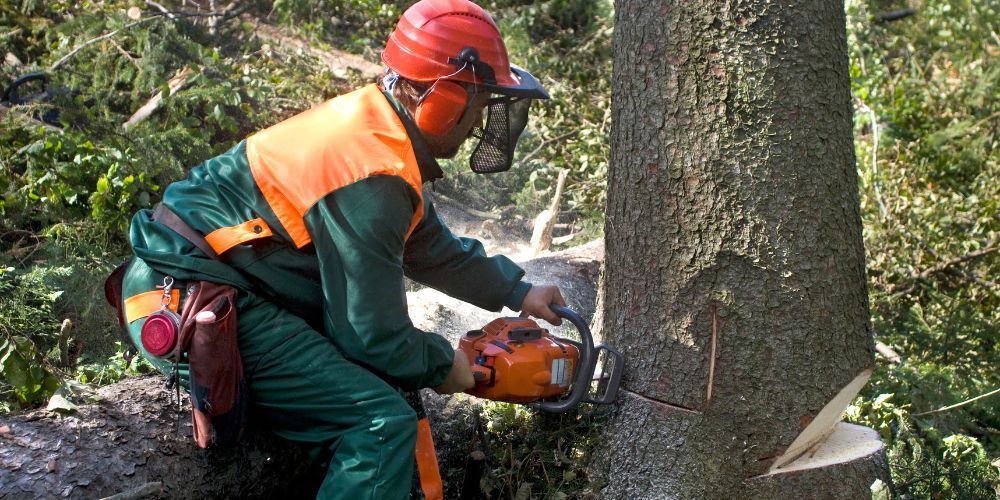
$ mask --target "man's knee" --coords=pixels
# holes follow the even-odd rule
[[[387,434],[398,436],[401,439],[415,442],[417,431],[417,419],[416,412],[403,396],[398,393],[394,392],[390,396],[386,397],[383,402],[380,402],[379,414],[379,418],[383,423]]]

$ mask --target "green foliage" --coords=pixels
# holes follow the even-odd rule
[[[988,498],[1000,490],[1000,467],[991,463],[983,447],[976,438],[962,434],[947,434],[934,425],[939,420],[911,416],[908,404],[897,405],[893,402],[894,394],[886,393],[873,398],[859,398],[848,410],[846,417],[851,421],[874,428],[879,431],[887,445],[887,453],[897,495],[903,498]]]
[[[127,9],[140,4],[131,1],[43,2],[27,0],[0,4],[0,53],[12,53],[24,66],[0,65],[1,85],[22,74],[40,70],[48,72],[50,99],[13,107],[0,118],[0,261],[4,311],[0,315],[3,339],[19,339],[4,344],[9,363],[0,399],[8,408],[41,404],[55,390],[48,377],[73,376],[90,381],[113,381],[127,372],[114,357],[122,348],[112,345],[119,326],[104,304],[102,284],[107,274],[128,252],[125,238],[131,216],[140,209],[152,207],[160,198],[162,187],[183,176],[188,168],[231,147],[247,135],[352,87],[356,82],[334,77],[325,65],[308,56],[264,44],[254,35],[252,26],[233,20],[220,24],[215,35],[207,31],[202,18],[180,16],[171,20],[151,7],[136,20],[127,16]],[[121,125],[156,95],[163,101],[152,115],[127,130]],[[43,126],[36,118],[54,109],[59,111],[59,127]],[[180,90],[170,96],[168,82],[182,74],[188,75]],[[32,366],[31,379],[16,369],[22,360]],[[72,326],[60,345],[60,325],[65,318]],[[175,9],[180,3],[162,2]],[[57,371],[45,367],[58,364]]]
[[[0,272],[0,393],[5,404],[20,407],[32,407],[45,402],[60,385],[59,378],[54,374],[46,360],[46,355],[58,342],[59,324],[51,317],[52,305],[63,292],[53,289],[42,278],[44,273],[37,269],[25,274],[19,274],[11,267],[1,267]]]
[[[145,358],[139,355],[128,355],[126,345],[119,341],[115,343],[115,353],[104,361],[90,362],[87,357],[83,357],[77,367],[76,378],[80,383],[91,384],[101,386],[115,383],[127,377],[145,374],[154,373],[155,369]]]
[[[880,366],[859,402],[854,418],[880,429],[887,441],[894,479],[902,494],[920,498],[986,498],[1000,484],[997,469],[989,464],[1000,455],[1000,411],[995,396],[942,412],[921,414],[958,403],[1000,387],[1000,330],[1000,288],[994,280],[1000,273],[1000,220],[998,216],[1000,163],[997,153],[1000,107],[995,92],[1000,86],[1000,71],[992,62],[998,51],[995,28],[1000,22],[1000,14],[987,4],[966,0],[940,0],[920,3],[916,15],[893,23],[878,22],[873,14],[906,6],[899,2],[848,1],[852,88],[857,99],[856,140],[875,338],[899,351],[905,361],[899,366]]]
[[[33,341],[27,337],[17,336],[7,336],[0,345],[0,391],[13,394],[20,407],[33,407],[47,400],[61,385],[59,378],[43,364],[43,356]]]
[[[534,411],[520,405],[485,401],[482,408],[489,448],[488,459],[489,470],[482,482],[483,491],[490,498],[540,498],[561,499],[581,497],[592,488],[586,467],[601,425],[609,416],[609,409],[582,405],[576,411],[565,414],[547,414]]]

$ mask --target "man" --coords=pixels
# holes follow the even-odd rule
[[[134,216],[130,236],[135,256],[124,278],[125,316],[132,339],[141,347],[144,320],[159,310],[183,308],[185,284],[201,280],[235,287],[238,341],[255,420],[282,437],[310,445],[331,463],[318,496],[325,498],[398,498],[408,496],[414,462],[416,418],[399,391],[431,387],[440,393],[455,393],[474,386],[468,359],[439,335],[415,329],[407,315],[404,276],[496,312],[504,306],[559,324],[549,305],[565,304],[556,286],[535,286],[520,280],[524,272],[505,257],[487,257],[478,241],[453,236],[438,217],[430,200],[422,196],[422,185],[443,175],[434,158],[453,157],[465,139],[479,139],[469,163],[477,173],[509,169],[517,139],[525,125],[529,100],[549,98],[535,77],[510,64],[497,26],[484,10],[467,0],[422,0],[404,13],[381,55],[388,71],[380,86],[372,85],[334,99],[254,135],[227,152],[194,168],[185,180],[169,185],[157,212],[145,210]],[[167,373],[173,366],[142,348],[142,354]]]

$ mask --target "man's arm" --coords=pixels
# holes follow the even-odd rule
[[[415,193],[403,180],[392,176],[373,176],[337,190],[313,206],[305,216],[319,261],[324,297],[324,325],[326,333],[348,358],[385,376],[406,389],[440,386],[445,381],[453,365],[454,351],[449,342],[438,334],[425,332],[414,327],[407,313],[402,258],[405,238],[417,200]]]
[[[425,215],[406,243],[406,252],[404,260],[404,269],[407,277],[437,289],[449,295],[488,310],[500,311],[504,305],[518,312],[532,284],[521,281],[525,271],[502,255],[488,257],[481,243],[471,238],[461,238],[454,236],[438,216],[430,200],[425,198]]]

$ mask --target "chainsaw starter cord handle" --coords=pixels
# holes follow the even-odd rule
[[[554,313],[573,324],[579,332],[581,338],[580,361],[573,382],[573,387],[568,397],[555,401],[545,401],[537,404],[538,408],[544,411],[555,413],[563,413],[575,407],[589,392],[591,379],[595,370],[596,362],[593,337],[588,325],[580,315],[567,307],[552,304],[551,308]]]

